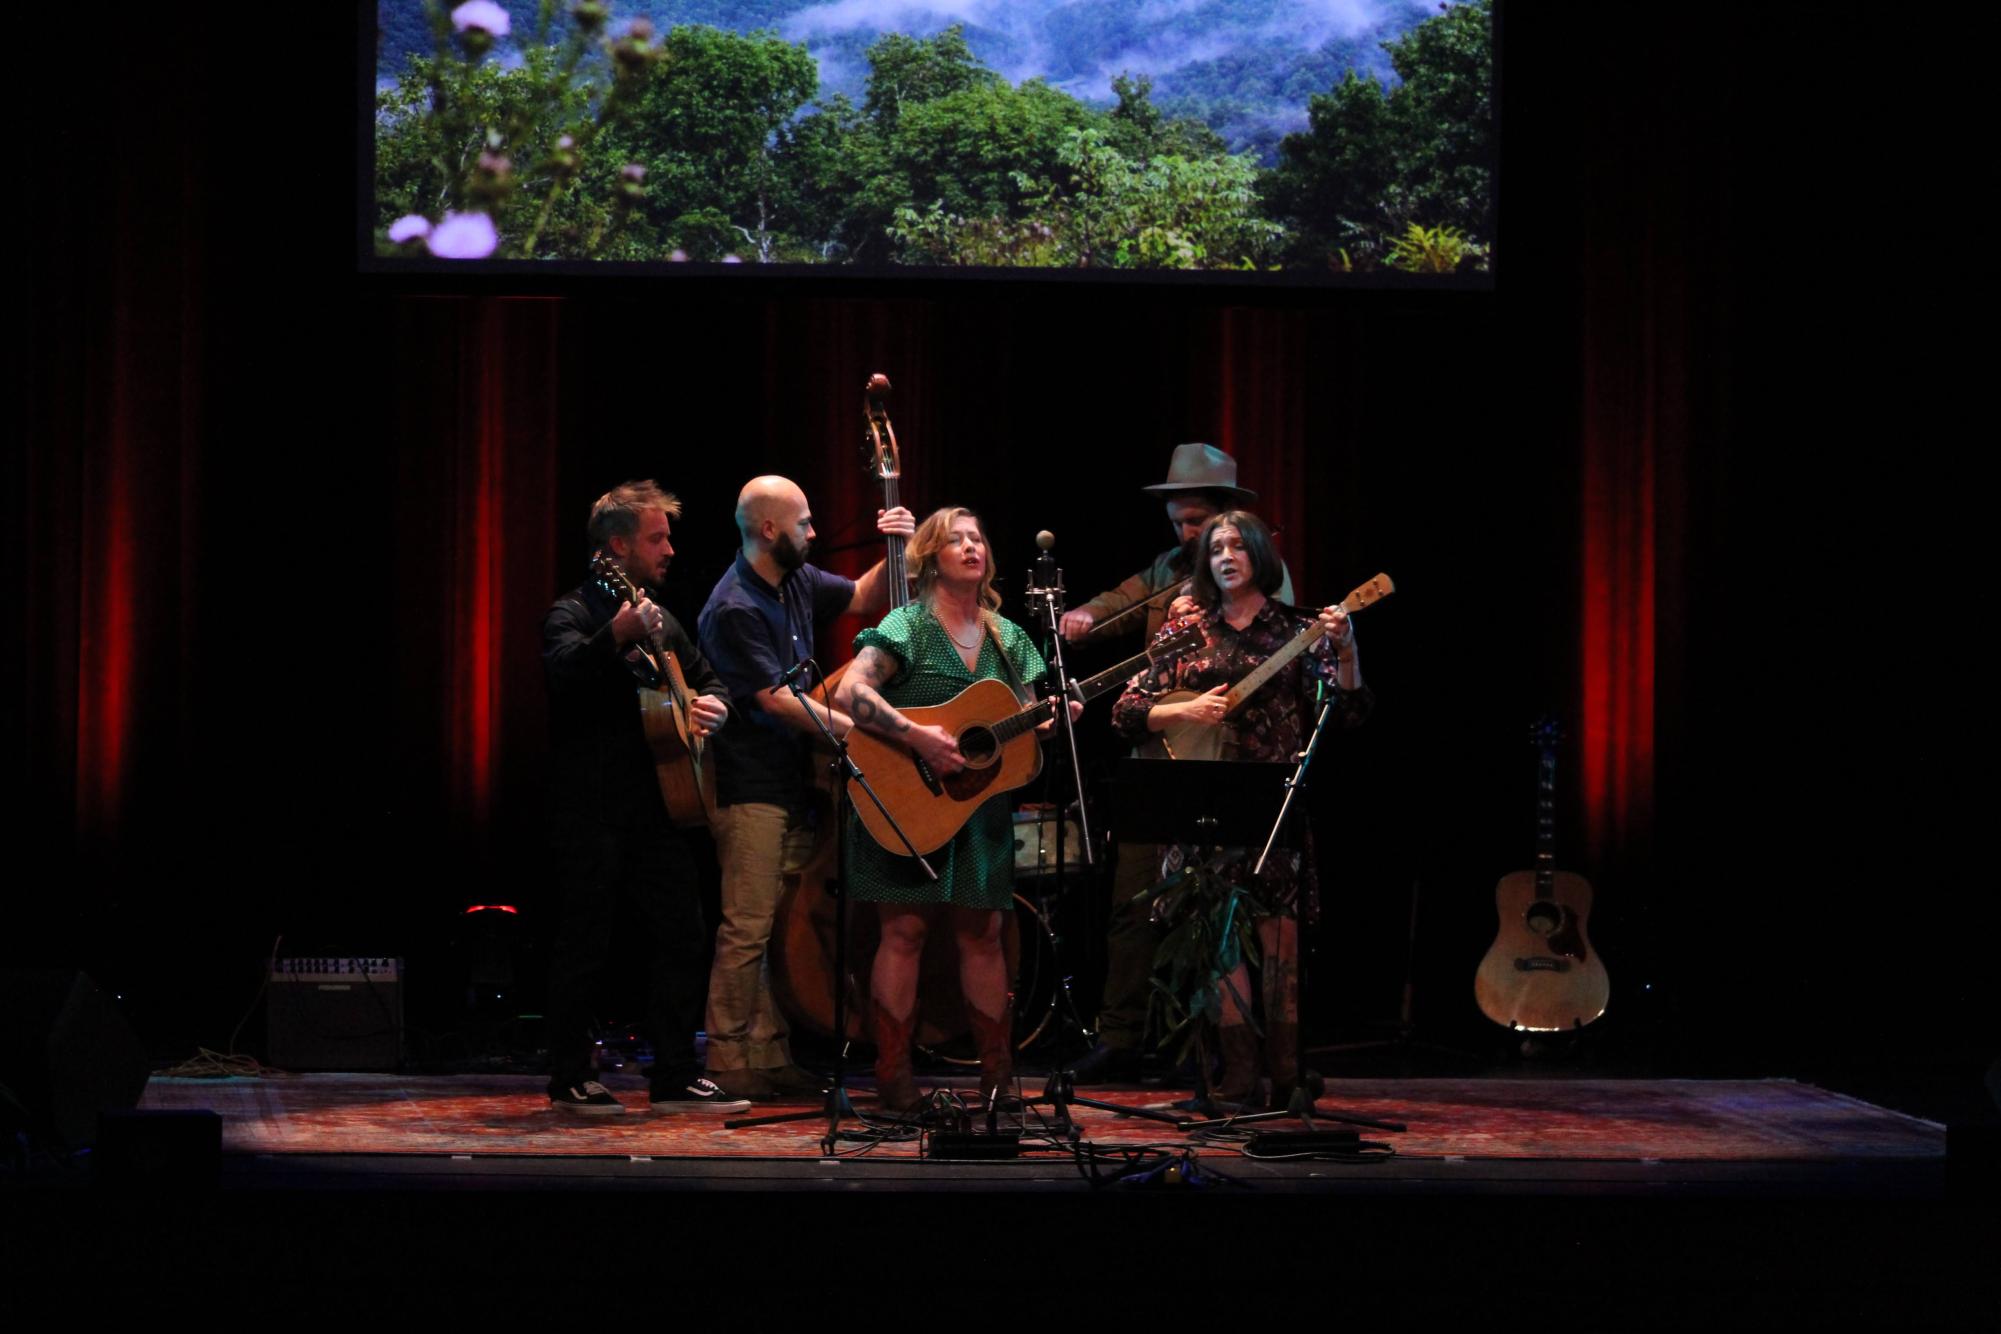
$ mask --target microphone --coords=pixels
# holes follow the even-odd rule
[[[782,673],[777,683],[769,689],[769,693],[775,695],[790,687],[794,681],[810,667],[814,665],[814,659],[810,656],[804,658]]]
[[[1045,588],[1053,588],[1059,585],[1060,577],[1053,551],[1056,539],[1053,533],[1048,530],[1041,530],[1036,535],[1035,541],[1039,551],[1036,563],[1035,582]]]

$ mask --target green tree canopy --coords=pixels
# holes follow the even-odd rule
[[[778,159],[781,132],[818,90],[817,64],[804,48],[764,31],[743,36],[704,25],[674,28],[662,42],[663,57],[650,68],[629,113],[610,134],[596,170],[615,173],[634,163],[645,168],[643,219],[635,223],[667,249],[679,245],[695,258],[715,258],[718,217],[739,231],[739,250],[754,250],[766,260],[781,242],[778,227],[784,174]],[[677,229],[676,219],[699,219]]]
[[[1382,260],[1412,225],[1451,228],[1467,237],[1473,258],[1483,256],[1494,238],[1492,187],[1495,152],[1492,93],[1491,0],[1471,0],[1417,26],[1399,40],[1384,45],[1401,82],[1393,88],[1350,72],[1334,89],[1309,100],[1309,130],[1282,140],[1279,163],[1262,184],[1267,206],[1294,231],[1293,259],[1303,262],[1326,262],[1338,249],[1362,260]]]
[[[998,74],[980,64],[965,39],[963,25],[954,24],[929,38],[914,38],[900,33],[886,33],[867,49],[869,68],[863,110],[871,122],[884,131],[894,126],[906,108],[928,103],[951,94],[1003,83]]]

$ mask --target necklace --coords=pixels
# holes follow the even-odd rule
[[[966,643],[958,640],[947,623],[934,612],[934,616],[951,641],[964,651],[973,651],[978,648],[980,641],[980,634],[976,628],[972,643]]]

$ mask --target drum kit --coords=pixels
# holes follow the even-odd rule
[[[1064,1014],[1068,979],[1077,969],[1067,958],[1072,943],[1061,933],[1065,914],[1072,910],[1063,887],[1082,884],[1084,835],[1074,813],[1059,824],[1055,806],[1029,805],[1013,813],[1015,885],[1014,910],[1003,923],[1003,948],[1013,982],[1016,1047],[1023,1051],[1071,1025],[1081,1037],[1084,1026],[1073,1010]],[[805,913],[782,910],[772,941],[773,992],[790,1019],[799,1027],[832,1036],[833,1018],[830,997],[832,912],[816,914],[825,920],[808,920]],[[918,1045],[934,1058],[952,1064],[975,1064],[965,1037],[969,1030],[960,988],[955,946],[948,933],[940,933],[926,948],[920,968]],[[862,1039],[868,1034],[868,971],[880,936],[874,913],[849,914],[845,1028],[850,1038]],[[827,902],[829,895],[800,885],[787,895]]]

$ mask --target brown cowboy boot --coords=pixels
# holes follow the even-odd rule
[[[882,1110],[894,1113],[906,1113],[918,1110],[923,1102],[912,1075],[912,1046],[916,1013],[900,1018],[892,1017],[881,1003],[871,1005],[871,1029],[878,1050],[875,1068],[878,1104]]]
[[[1223,1071],[1211,1089],[1210,1098],[1213,1103],[1245,1104],[1256,1089],[1260,1054],[1257,1034],[1248,1023],[1221,1025],[1217,1031],[1223,1059]]]
[[[980,1064],[980,1105],[983,1109],[996,1106],[1000,1100],[1012,1099],[1013,1008],[1010,1000],[998,1018],[987,1016],[969,1002],[967,1012]]]

